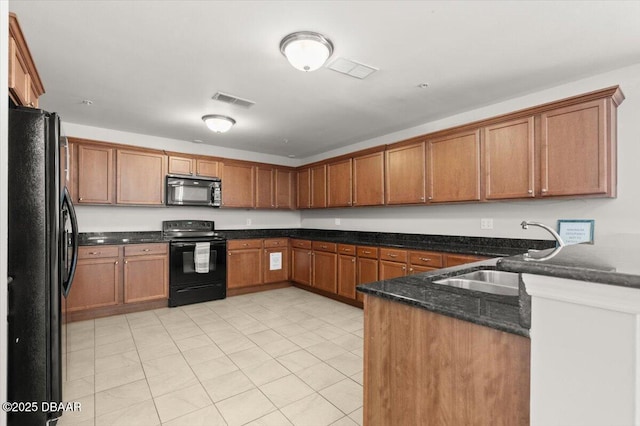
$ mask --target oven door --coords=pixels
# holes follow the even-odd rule
[[[197,273],[194,260],[196,241],[191,242],[170,242],[170,285],[169,306],[176,306],[225,298],[226,294],[226,241],[208,241],[210,245],[208,273]]]

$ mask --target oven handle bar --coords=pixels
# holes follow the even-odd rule
[[[177,293],[181,293],[189,291],[212,287],[212,285],[210,284],[205,284],[207,285],[192,286],[184,288],[177,290]]]
[[[173,242],[171,244],[172,247],[195,247],[196,243],[197,242],[183,242],[179,243]],[[203,241],[198,241],[201,242],[209,242],[212,246],[217,245],[226,245],[226,241],[209,241],[205,240]]]

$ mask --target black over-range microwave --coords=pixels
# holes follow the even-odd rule
[[[189,206],[197,206],[220,207],[222,202],[221,189],[221,178],[195,178],[187,176],[167,175],[166,180],[166,205]]]

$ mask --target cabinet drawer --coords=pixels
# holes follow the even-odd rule
[[[265,239],[264,242],[264,248],[283,247],[287,247],[287,240],[288,239],[285,238],[281,239]]]
[[[356,253],[356,247],[353,245],[342,244],[338,244],[338,253],[340,254],[351,255],[355,255]]]
[[[413,251],[409,253],[411,265],[419,265],[423,266],[436,267],[438,268],[443,266],[443,254],[438,253],[434,252],[422,251]]]
[[[403,250],[387,248],[380,248],[380,260],[385,260],[397,262],[407,262],[408,258],[407,251]]]
[[[306,240],[302,240],[293,239],[291,242],[292,247],[308,249],[311,249],[312,245],[311,241]]]
[[[119,257],[119,246],[85,246],[83,247],[79,247],[78,252],[78,260],[96,258]]]
[[[136,244],[126,245],[124,248],[124,256],[154,255],[167,254],[168,250],[168,244],[164,243],[158,243],[156,244]]]
[[[262,239],[247,239],[245,240],[231,240],[227,242],[227,246],[228,250],[248,249],[255,248],[262,248]]]
[[[364,246],[358,246],[357,249],[357,253],[358,257],[377,259],[378,257],[378,248],[376,247]]]
[[[336,243],[332,243],[319,241],[315,241],[311,243],[314,250],[331,252],[335,253],[337,250],[337,245]]]

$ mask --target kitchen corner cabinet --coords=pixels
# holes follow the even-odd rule
[[[264,258],[263,263],[264,267],[263,276],[263,283],[266,284],[287,281],[289,278],[289,256],[288,241],[285,237],[284,239],[265,239],[263,243],[264,245]]]
[[[516,198],[526,198],[535,196],[535,171],[534,167],[535,153],[534,116],[519,119],[492,125],[483,128],[483,149],[484,193],[484,198],[489,200]]]
[[[353,206],[368,206],[383,205],[385,201],[384,196],[384,151],[372,153],[353,157]]]
[[[231,289],[258,285],[263,283],[262,275],[264,254],[263,253],[263,240],[259,239],[251,240],[231,240],[227,242],[227,288]]]
[[[470,132],[464,132],[433,140],[427,141],[428,201],[433,202],[480,201],[480,133],[478,129]]]
[[[72,181],[76,182],[72,186],[76,188],[77,193],[73,200],[80,204],[115,204],[115,169],[114,165],[115,157],[115,149],[107,146],[70,143],[72,156],[71,169]]]
[[[72,286],[66,301],[68,313],[87,310],[109,306],[114,306],[122,303],[121,282],[121,261],[118,246],[91,246],[87,247],[79,247],[77,268]]]
[[[350,207],[352,204],[352,159],[349,158],[327,164],[327,207]]]
[[[464,425],[529,425],[530,355],[530,339],[370,295],[365,295],[364,339],[364,425],[416,425],[439,424]]]
[[[595,100],[542,113],[541,118],[541,196],[553,196],[604,194],[615,197],[616,189],[615,174],[616,158],[615,127],[615,116],[612,98]]]
[[[168,299],[168,278],[169,274],[168,245],[165,243],[149,244],[142,245],[136,244],[124,246],[124,269],[123,273],[124,281],[124,303],[142,302],[159,299]]]
[[[425,202],[425,165],[426,161],[425,148],[425,142],[421,141],[408,144],[398,144],[390,146],[385,153],[386,170],[385,183],[385,200],[386,204],[417,204]]]
[[[167,173],[167,156],[153,152],[126,150],[118,149],[116,155],[116,178],[117,182],[116,199],[117,204],[144,205],[164,205],[165,187],[165,177]]]
[[[9,98],[17,105],[37,108],[39,104],[39,98],[45,91],[24,36],[18,22],[17,16],[13,13],[9,13],[8,80]]]
[[[236,162],[224,162],[222,168],[222,207],[229,207],[251,208],[255,207],[255,174],[256,168],[252,163]]]

